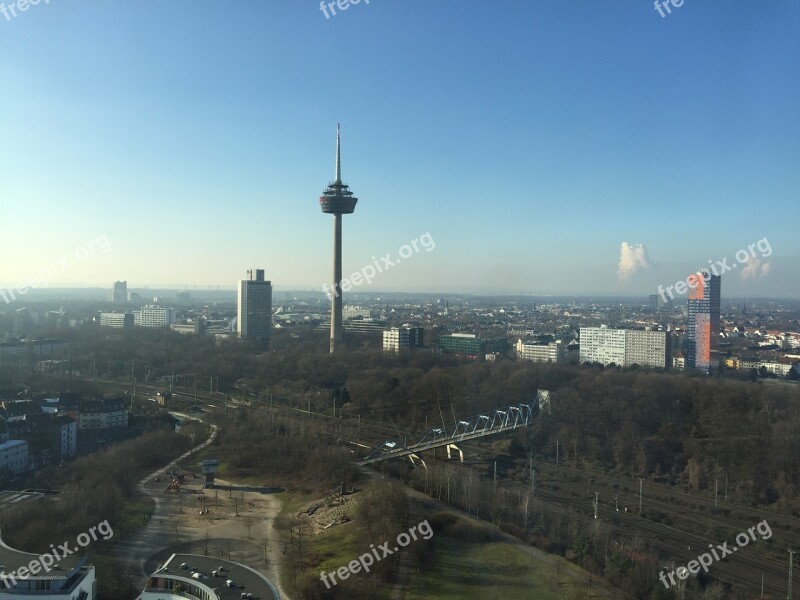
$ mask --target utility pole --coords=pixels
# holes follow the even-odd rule
[[[559,456],[559,442],[557,438],[556,447],[556,466],[558,466]]]
[[[643,478],[640,478],[640,488],[639,509],[639,515],[641,518],[643,511]]]
[[[594,508],[594,518],[596,519],[598,518],[599,498],[599,493],[595,492],[595,499],[593,504]]]
[[[497,463],[498,462],[494,461],[494,469],[493,484],[496,490],[497,482]]]
[[[718,482],[715,478],[715,508],[719,507],[718,506]]]
[[[793,594],[793,554],[794,552],[792,548],[788,551],[790,556],[789,565],[789,572],[788,591],[787,600],[792,600]]]
[[[728,474],[726,471],[725,478],[725,484],[724,497],[724,501],[727,505],[728,499]]]

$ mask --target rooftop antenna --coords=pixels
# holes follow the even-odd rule
[[[341,152],[340,143],[340,125],[341,124],[337,123],[337,140],[336,163],[336,182],[341,184],[341,163],[340,156]]]

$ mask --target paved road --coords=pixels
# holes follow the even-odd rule
[[[166,465],[149,474],[140,481],[137,487],[139,493],[152,497],[155,503],[155,509],[149,522],[137,532],[118,543],[112,549],[112,555],[119,560],[125,571],[131,572],[135,589],[142,589],[149,574],[145,570],[146,561],[159,549],[175,545],[177,536],[172,516],[179,512],[180,497],[178,495],[166,497],[161,495],[166,485],[163,481],[156,482],[155,478],[165,471],[170,470],[180,461],[211,444],[217,436],[217,427],[211,424],[212,432],[207,440]]]

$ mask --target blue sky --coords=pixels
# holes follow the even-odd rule
[[[331,277],[332,219],[319,211],[318,197],[333,175],[336,122],[342,122],[344,179],[360,199],[355,214],[344,218],[344,273],[353,272],[429,231],[436,250],[418,253],[374,279],[374,290],[650,294],[694,271],[767,237],[772,252],[747,280],[737,270],[723,278],[723,295],[800,297],[800,69],[800,5],[789,0],[742,3],[690,0],[663,19],[649,0],[514,0],[505,3],[407,0],[364,0],[326,19],[315,0],[274,0],[225,3],[190,0],[119,2],[44,0],[9,20],[0,15],[0,283],[14,284],[67,256],[50,285],[107,285],[120,278],[132,285],[231,285],[251,267],[263,267],[276,286],[318,288]],[[618,274],[621,242],[644,245],[648,258],[625,279]],[[108,252],[87,253],[79,250],[100,235],[109,241]]]

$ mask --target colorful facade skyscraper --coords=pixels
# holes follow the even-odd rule
[[[709,374],[712,366],[712,353],[717,352],[720,329],[720,305],[721,277],[710,273],[705,269],[696,274],[690,275],[687,281],[689,285],[687,328],[685,360],[687,368],[694,368]]]
[[[331,354],[343,342],[342,303],[342,214],[353,214],[358,200],[341,180],[341,169],[340,134],[339,125],[337,123],[336,176],[335,182],[330,183],[320,198],[320,205],[323,213],[334,215],[334,274],[333,289],[331,295],[331,315],[330,348]]]

